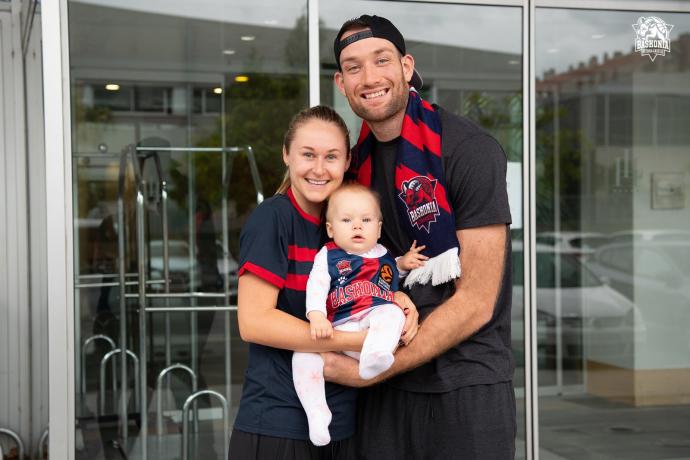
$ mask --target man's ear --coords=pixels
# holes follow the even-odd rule
[[[334,73],[334,81],[340,92],[343,96],[347,97],[344,88],[344,82],[343,77],[344,79],[342,72],[338,71]]]
[[[328,222],[326,222],[326,228],[327,234],[329,238],[333,238],[333,233],[331,224]]]
[[[413,75],[414,69],[414,59],[411,55],[407,54],[401,57],[403,70],[405,81],[409,83]]]

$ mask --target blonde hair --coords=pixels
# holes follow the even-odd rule
[[[284,151],[289,152],[290,146],[294,139],[299,128],[308,122],[314,119],[332,123],[340,129],[345,141],[347,158],[350,158],[350,140],[348,128],[341,116],[332,108],[323,105],[316,106],[304,109],[294,115],[289,124],[283,140],[283,147]],[[286,170],[284,177],[275,194],[284,194],[291,185],[289,174],[289,170]]]
[[[327,222],[329,219],[329,212],[331,208],[330,204],[334,198],[340,194],[349,192],[352,193],[362,193],[367,194],[373,198],[377,208],[379,220],[382,220],[382,215],[380,207],[380,197],[378,193],[359,183],[355,182],[349,182],[343,184],[333,192],[331,194],[328,200],[325,211],[325,215]]]

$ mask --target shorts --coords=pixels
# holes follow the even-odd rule
[[[450,460],[454,459],[471,460],[502,460],[515,459],[516,411],[514,392],[511,381],[495,384],[470,386],[443,393],[420,393],[401,390],[383,384],[359,391],[357,437],[358,459],[395,460],[403,459],[416,460]]]
[[[314,446],[309,440],[299,440],[248,433],[234,429],[231,435],[228,460],[357,460],[356,447],[354,437],[339,441],[334,441],[323,447]]]

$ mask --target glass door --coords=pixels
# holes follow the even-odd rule
[[[201,5],[178,1],[159,4],[125,1],[69,1],[69,13],[72,113],[75,290],[76,416],[77,423],[76,458],[227,458],[228,432],[236,412],[246,361],[246,347],[239,337],[236,320],[237,261],[240,230],[248,213],[268,194],[273,194],[284,173],[280,157],[283,132],[293,114],[308,104],[306,2],[291,2],[275,9],[275,2],[209,1]]]
[[[688,200],[690,161],[690,60],[690,14],[537,8],[536,13],[537,305],[540,399],[540,438],[542,457],[575,459],[594,458],[654,459],[687,457],[690,453],[688,423],[690,412],[690,306],[688,267],[690,256],[690,214]]]
[[[512,218],[511,233],[513,253],[513,270],[512,343],[516,367],[514,382],[517,399],[518,427],[516,457],[524,459],[524,355],[522,242],[523,238],[522,210],[523,118],[523,92],[522,7],[481,6],[408,2],[366,1],[361,0],[344,3],[330,0],[321,0],[320,5],[320,39],[325,45],[320,49],[321,83],[321,102],[335,107],[348,123],[354,142],[360,131],[360,122],[350,109],[346,99],[340,94],[333,82],[333,75],[337,68],[333,56],[332,43],[343,21],[364,14],[379,14],[391,20],[400,30],[406,40],[407,52],[415,57],[415,66],[424,79],[422,97],[458,115],[466,117],[485,128],[499,141],[508,158],[507,182]],[[481,33],[477,32],[481,23]]]

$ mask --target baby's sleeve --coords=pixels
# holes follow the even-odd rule
[[[308,279],[306,293],[306,312],[307,316],[311,311],[320,311],[327,316],[326,302],[330,288],[331,279],[328,268],[327,255],[328,249],[324,246],[317,254],[314,260],[313,266]]]

